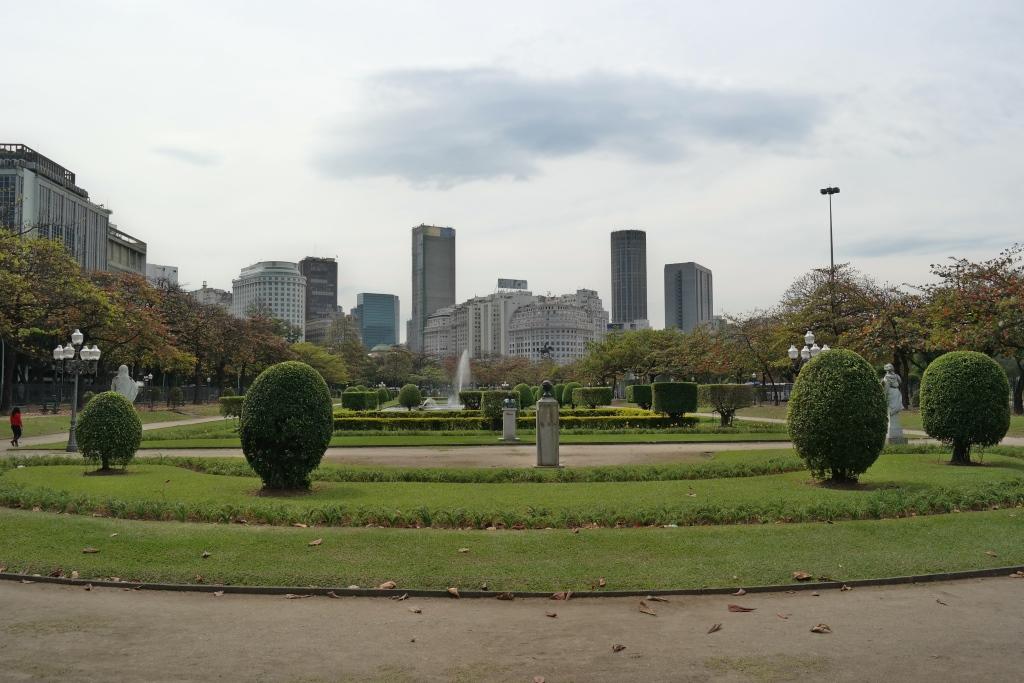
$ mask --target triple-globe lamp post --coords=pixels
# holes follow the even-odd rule
[[[66,452],[78,452],[76,434],[78,399],[78,381],[80,375],[95,375],[101,354],[101,350],[94,344],[91,348],[84,344],[84,335],[77,329],[72,333],[70,343],[64,346],[58,345],[53,351],[53,357],[58,371],[62,376],[66,374],[74,377],[74,390],[72,395],[70,428]]]
[[[820,347],[815,341],[815,336],[811,330],[808,330],[804,336],[804,345],[802,349],[797,349],[796,345],[791,345],[787,352],[793,366],[794,374],[798,374],[803,365],[823,352],[831,351],[830,347],[826,344]]]

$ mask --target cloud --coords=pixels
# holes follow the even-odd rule
[[[206,152],[202,152],[180,147],[170,146],[163,146],[152,149],[154,153],[182,162],[197,166],[212,166],[220,163],[220,158],[218,155]]]
[[[1002,234],[976,234],[942,235],[931,236],[915,234],[884,236],[857,242],[843,249],[844,255],[859,257],[874,257],[904,255],[934,255],[959,254],[966,251],[995,247],[1002,248],[1014,243],[1014,237]]]
[[[448,187],[473,180],[505,177],[524,179],[538,174],[540,161],[597,152],[621,156],[639,163],[667,163],[683,158],[691,146],[708,142],[763,147],[795,144],[807,136],[824,114],[824,102],[806,95],[733,88],[729,89],[682,83],[651,75],[630,76],[599,73],[573,78],[533,78],[498,69],[434,70],[386,71],[367,82],[374,101],[365,108],[366,114],[343,123],[328,137],[314,163],[323,174],[340,179],[389,175],[414,183]]]

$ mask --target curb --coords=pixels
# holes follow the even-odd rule
[[[445,590],[389,589],[325,587],[245,586],[192,584],[142,583],[137,582],[78,579],[1,572],[0,580],[79,586],[90,584],[94,587],[120,588],[126,590],[151,590],[181,592],[220,592],[232,594],[326,596],[331,592],[337,597],[365,597],[394,598],[402,596],[425,598],[453,598]],[[996,568],[881,578],[760,586],[744,588],[747,594],[841,589],[844,585],[850,588],[925,583],[1005,576],[1012,573],[1024,571],[1024,564]],[[598,591],[572,592],[572,598],[595,598],[671,596],[730,595],[736,592],[736,587],[717,587],[717,588]],[[460,591],[461,598],[495,598],[504,591]],[[550,598],[554,592],[522,591],[510,591],[516,598]]]

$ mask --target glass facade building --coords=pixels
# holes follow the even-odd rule
[[[299,262],[298,267],[300,272],[306,279],[305,298],[305,315],[307,320],[317,320],[332,319],[338,315],[338,262],[333,258],[306,257]]]
[[[646,233],[640,230],[620,230],[611,233],[611,249],[612,323],[629,323],[647,319]]]
[[[439,309],[455,305],[455,229],[448,227],[429,226],[422,224],[412,229],[412,294],[411,317],[408,328],[408,347],[415,352],[421,352],[423,348],[423,333],[427,317]]]
[[[400,308],[398,296],[389,294],[375,293],[357,293],[357,305],[352,311],[352,316],[358,320],[361,338],[364,346],[369,350],[379,345],[393,346],[399,343]]]

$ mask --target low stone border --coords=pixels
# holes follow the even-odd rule
[[[80,586],[90,584],[94,587],[118,588],[128,590],[153,590],[187,592],[219,592],[236,594],[326,596],[331,593],[338,597],[370,597],[393,598],[403,596],[425,598],[453,598],[446,591],[414,589],[380,589],[370,588],[255,586],[240,586],[209,584],[175,584],[79,579],[30,575],[2,572],[0,580]],[[744,587],[745,593],[761,593],[822,590],[861,587],[924,583],[1004,576],[1017,572],[1024,572],[1024,564],[1004,567],[954,572],[843,581],[807,582],[779,585]],[[588,591],[572,592],[572,598],[672,596],[727,595],[735,593],[738,587],[682,589]],[[494,598],[507,592],[501,591],[459,590],[460,598]],[[555,591],[510,591],[516,598],[550,598]]]

